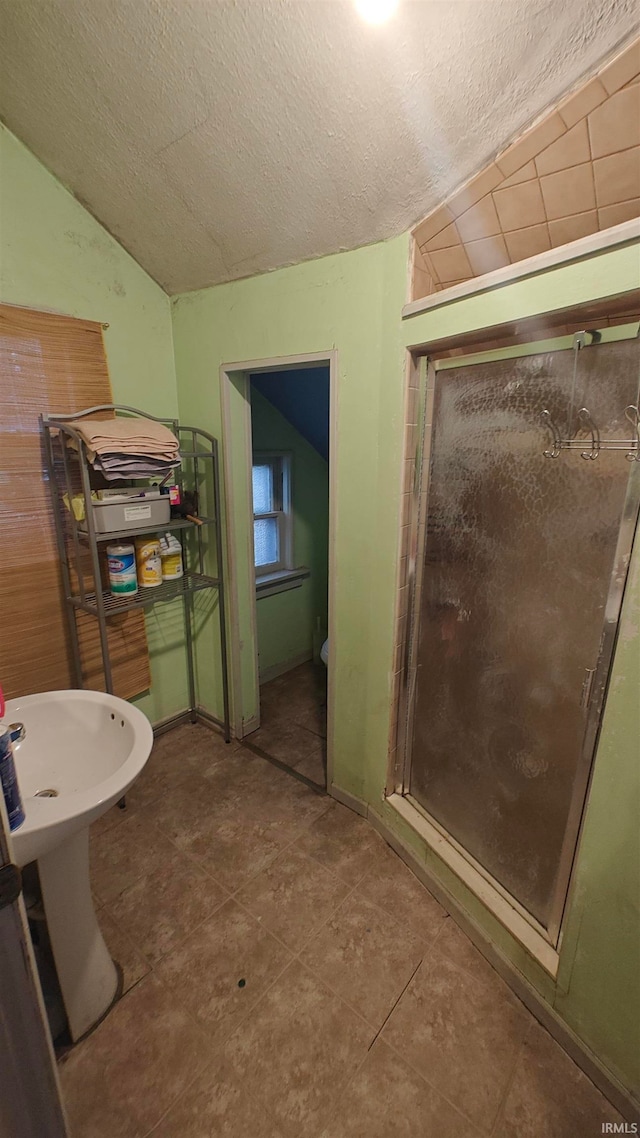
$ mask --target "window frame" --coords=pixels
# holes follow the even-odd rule
[[[276,574],[290,572],[293,568],[293,519],[291,489],[292,477],[292,456],[290,452],[261,450],[252,453],[252,469],[258,465],[269,465],[272,469],[274,505],[279,506],[275,510],[257,513],[253,511],[253,525],[257,521],[272,518],[277,519],[279,559],[275,561],[259,566],[255,564],[255,536],[253,541],[254,549],[253,559],[256,580]]]

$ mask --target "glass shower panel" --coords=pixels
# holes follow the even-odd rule
[[[540,421],[540,410],[547,408],[563,432],[567,430],[575,353],[568,350],[438,371],[435,384],[424,563],[418,617],[409,792],[446,831],[543,926],[548,927],[574,793],[585,794],[586,779],[577,780],[586,721],[587,670],[596,666],[611,575],[631,465],[620,451],[602,451],[596,461],[583,460],[576,450],[550,460],[542,455],[549,441]],[[575,407],[588,406],[604,438],[630,438],[624,408],[638,399],[638,343],[632,340],[586,348],[579,352]]]

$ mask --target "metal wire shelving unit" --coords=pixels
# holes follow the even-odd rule
[[[183,606],[189,709],[162,723],[163,730],[189,718],[222,727],[226,741],[230,740],[230,718],[226,624],[218,441],[203,429],[183,425],[176,419],[158,417],[127,405],[103,404],[66,415],[39,416],[52,497],[54,521],[76,684],[82,689],[84,679],[76,616],[79,611],[97,618],[105,689],[113,694],[113,671],[108,638],[108,620],[123,613],[181,599]],[[173,479],[180,488],[183,501],[185,491],[195,492],[200,503],[207,507],[207,516],[199,515],[202,526],[180,516],[158,527],[149,525],[97,534],[93,517],[91,474],[86,445],[73,423],[96,414],[146,418],[167,426],[179,440],[182,462]],[[114,596],[106,586],[101,549],[107,543],[164,531],[175,532],[182,547],[184,576],[129,596]],[[193,600],[195,594],[207,590],[216,592],[219,623],[223,718],[217,718],[199,704],[196,679]],[[78,493],[83,496],[85,523],[82,527],[66,504]]]

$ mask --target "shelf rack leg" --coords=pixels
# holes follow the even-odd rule
[[[77,688],[83,688],[82,669],[75,610],[71,602],[72,591],[67,551],[60,513],[59,491],[55,469],[51,432],[49,426],[44,426],[45,453],[49,479],[56,539],[61,570],[66,609],[68,617],[67,621],[72,658],[73,674]],[[70,499],[72,491],[67,479],[66,491]],[[41,432],[43,428],[43,419],[40,415]],[[65,476],[67,471],[65,465]]]
[[[100,638],[105,687],[106,693],[113,694],[113,684],[106,621],[103,598],[101,572],[94,525],[93,513],[90,484],[86,457],[84,451],[80,456],[80,468],[85,507],[85,513],[94,584],[96,607]]]
[[[185,592],[183,602],[187,664],[190,719],[192,723],[197,723],[197,712],[195,688],[194,651],[193,647],[192,624],[192,597]]]

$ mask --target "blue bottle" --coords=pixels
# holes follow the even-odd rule
[[[10,832],[15,830],[26,820],[16,774],[11,737],[11,732],[5,727],[0,724],[0,779],[8,816]]]

